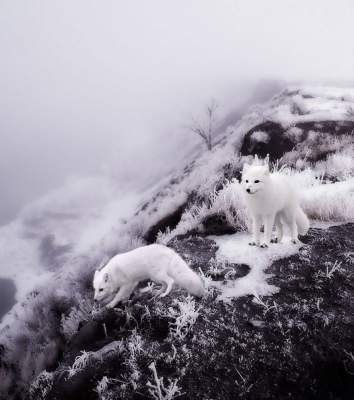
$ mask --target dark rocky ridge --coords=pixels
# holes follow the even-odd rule
[[[241,155],[252,155],[256,154],[262,158],[265,158],[269,154],[271,161],[281,158],[285,153],[292,150],[295,144],[290,139],[284,135],[284,128],[279,124],[272,121],[267,121],[252,128],[245,136],[241,150]],[[257,141],[252,139],[252,134],[258,131],[265,132],[268,136],[269,140],[266,142]]]
[[[338,137],[344,135],[351,135],[354,130],[354,121],[338,121],[304,122],[298,123],[293,126],[302,130],[302,134],[296,141],[285,134],[287,130],[277,123],[272,121],[267,121],[254,127],[250,131],[246,133],[241,149],[241,155],[257,155],[264,158],[269,154],[270,160],[275,161],[298,146],[302,146],[311,131],[321,134],[329,134],[334,137]],[[328,151],[319,152],[315,151],[319,149],[309,147],[309,159],[314,162],[324,159],[329,154]],[[252,134],[258,131],[264,132],[268,135],[269,140],[265,142],[254,140]]]

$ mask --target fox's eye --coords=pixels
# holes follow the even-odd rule
[[[247,183],[248,183],[248,180],[244,181]]]
[[[103,290],[103,288],[99,289],[99,292],[102,292]]]
[[[254,183],[259,183],[260,181],[259,180],[255,180]]]

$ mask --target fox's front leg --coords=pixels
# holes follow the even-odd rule
[[[278,213],[275,217],[276,232],[277,236],[273,239],[272,238],[271,243],[281,243],[283,236],[283,227],[281,219]]]
[[[301,243],[299,239],[298,238],[298,229],[295,216],[293,216],[290,223],[291,236],[291,240],[293,244],[297,244]]]
[[[271,238],[273,228],[274,224],[274,220],[275,216],[273,213],[272,215],[268,215],[265,217],[264,226],[264,238],[263,242],[260,247],[265,248],[269,246]]]
[[[261,222],[261,218],[258,216],[253,216],[252,225],[252,242],[249,243],[249,245],[253,246],[257,245],[258,247],[260,243],[260,234]]]
[[[121,301],[128,299],[136,286],[136,283],[132,284],[128,284],[121,286],[118,292],[110,303],[107,304],[106,308],[113,308]]]

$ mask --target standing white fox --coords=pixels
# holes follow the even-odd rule
[[[205,291],[200,277],[194,272],[189,267],[183,259],[173,250],[165,246],[157,244],[144,246],[128,252],[114,256],[105,266],[102,270],[96,270],[93,282],[93,286],[95,291],[94,298],[95,302],[103,303],[108,302],[107,307],[112,308],[120,301],[128,299],[139,282],[148,279],[163,284],[164,290],[160,297],[164,297],[170,293],[174,284],[186,289],[187,291],[196,296],[203,296]]]
[[[298,234],[305,235],[309,228],[309,221],[306,215],[301,208],[297,195],[290,181],[291,178],[278,172],[270,173],[268,162],[266,159],[265,165],[244,165],[242,176],[242,181],[246,203],[252,216],[252,222],[253,240],[248,244],[267,248],[270,242],[281,242],[283,235],[283,223],[289,226],[292,243],[299,243]],[[260,228],[264,223],[264,240],[260,246]],[[277,236],[275,240],[271,240],[274,223],[276,224]],[[258,159],[256,155],[256,163],[258,163]]]

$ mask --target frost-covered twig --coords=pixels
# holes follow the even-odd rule
[[[68,368],[68,376],[69,380],[71,378],[86,367],[90,361],[92,353],[90,352],[82,351],[80,355],[76,357],[74,362],[72,366]]]
[[[171,346],[173,351],[172,355],[167,354],[166,361],[169,363],[173,363],[171,362],[175,360],[177,354],[177,350],[175,346],[174,345],[173,343]]]
[[[208,292],[210,287],[212,286],[212,282],[213,282],[211,278],[210,277],[205,275],[201,268],[199,268],[200,276],[204,287],[207,292]]]
[[[326,270],[326,278],[331,279],[333,276],[334,272],[339,271],[341,269],[340,267],[342,263],[343,262],[338,262],[337,259],[330,269],[329,268],[327,265]]]
[[[181,389],[178,385],[178,380],[177,378],[173,380],[168,379],[168,386],[166,387],[163,381],[163,377],[159,378],[157,372],[156,367],[154,361],[149,365],[149,369],[152,371],[154,379],[154,383],[149,382],[148,380],[147,384],[149,392],[153,398],[153,399],[158,400],[171,400],[176,398],[182,395]]]
[[[272,309],[277,309],[277,305],[274,301],[273,304],[274,305],[269,305],[268,301],[264,302],[260,296],[255,292],[253,295],[254,295],[254,302],[260,305],[264,308],[264,315]]]

